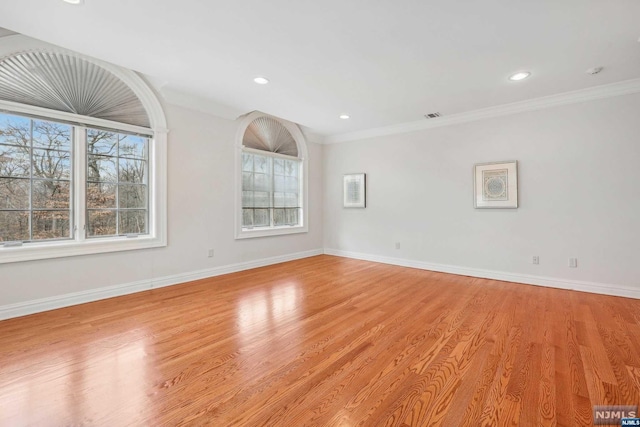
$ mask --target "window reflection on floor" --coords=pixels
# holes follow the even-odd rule
[[[109,413],[118,407],[118,418],[142,422],[146,411],[148,398],[145,391],[148,387],[148,378],[145,342],[128,332],[84,345],[70,342],[68,347],[55,353],[47,352],[38,357],[29,357],[29,366],[18,363],[10,366],[3,366],[0,375],[0,381],[4,389],[0,397],[0,408],[11,407],[14,414],[20,414],[18,419],[4,420],[0,414],[0,424],[7,422],[11,425],[67,425],[70,420],[81,421],[90,425],[99,425],[108,421]]]
[[[289,328],[285,327],[299,315],[299,305],[300,292],[295,283],[288,283],[273,288],[267,291],[259,290],[241,299],[237,305],[237,317],[240,337],[244,344],[250,343],[254,334],[270,333],[274,335],[274,339],[283,334],[287,334],[288,339],[293,339],[292,334],[299,335],[299,330],[293,327]]]

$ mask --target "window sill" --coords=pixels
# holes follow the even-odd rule
[[[304,233],[308,232],[308,226],[286,226],[282,227],[245,229],[240,230],[236,235],[236,239],[241,239],[254,238],[274,236],[291,234]]]
[[[14,247],[0,247],[0,264],[26,261],[47,259],[104,253],[116,252],[161,247],[167,246],[163,239],[145,236],[146,237],[129,238],[123,237],[98,239],[94,240],[87,240],[81,243],[76,241],[62,241],[35,243],[26,244],[22,246]]]

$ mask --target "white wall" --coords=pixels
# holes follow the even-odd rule
[[[604,285],[595,291],[640,296],[640,277],[637,258],[640,253],[640,119],[640,94],[626,96],[404,134],[325,146],[309,143],[309,233],[234,241],[233,208],[234,140],[237,123],[180,107],[165,106],[169,125],[169,247],[163,248],[0,265],[0,318],[4,307],[6,316],[23,312],[22,304],[57,296],[93,291],[106,287],[146,281],[274,257],[321,249],[382,260],[428,267],[454,266],[462,273],[476,274],[508,272],[507,280],[548,284],[540,278],[555,278],[566,283],[590,282]],[[519,160],[520,207],[516,210],[473,210],[472,169],[474,163],[512,159]],[[367,172],[369,206],[365,209],[342,209],[342,174],[352,172]],[[567,257],[578,257],[578,269],[567,268]],[[540,266],[530,264],[531,255],[540,255]],[[207,248],[215,248],[215,258],[206,257]],[[401,249],[395,250],[394,243],[400,241]],[[40,304],[25,310],[44,308]]]
[[[640,96],[635,94],[409,133],[325,146],[324,151],[324,242],[329,251],[411,265],[407,260],[442,266],[457,266],[472,272],[510,273],[509,279],[528,283],[546,283],[532,276],[561,279],[562,287],[582,281],[617,289],[610,293],[640,295]],[[519,160],[519,209],[483,210],[473,208],[473,164],[504,160]],[[342,209],[342,175],[351,172],[367,172],[367,209]],[[578,269],[568,268],[568,257],[578,257]],[[531,265],[532,255],[540,255],[540,265]],[[395,242],[400,242],[400,249],[395,249]]]
[[[3,307],[49,297],[91,291],[99,288],[182,274],[261,259],[322,249],[322,146],[308,142],[309,159],[309,232],[294,235],[238,240],[234,239],[234,141],[238,123],[175,106],[164,106],[170,131],[168,142],[168,247],[164,248],[65,258],[0,265],[0,316]],[[210,248],[215,249],[215,256],[209,259],[206,252]]]

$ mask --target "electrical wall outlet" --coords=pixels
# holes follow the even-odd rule
[[[215,257],[214,256],[214,249],[209,249],[207,254],[209,258]]]
[[[539,256],[533,256],[532,259],[532,264],[536,264],[535,265],[539,264]]]
[[[577,258],[569,258],[568,265],[571,268],[577,268]]]
[[[400,242],[396,242],[395,245],[395,249],[400,249]]]

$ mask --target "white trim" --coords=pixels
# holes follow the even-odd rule
[[[257,227],[253,229],[244,229],[236,235],[236,239],[243,239],[263,237],[292,234],[303,233],[308,232],[308,227],[302,226],[282,226],[280,227]]]
[[[59,121],[63,123],[72,123],[77,126],[103,128],[123,131],[146,136],[153,137],[153,133],[152,129],[144,127],[92,117],[35,106],[8,101],[0,99],[0,110],[9,114],[15,113],[18,114],[23,114],[27,116],[33,116],[47,120]]]
[[[235,184],[234,188],[235,204],[234,223],[235,239],[242,239],[264,237],[308,232],[308,200],[309,172],[308,151],[304,135],[297,124],[259,111],[254,111],[238,118],[238,126],[235,139]],[[301,196],[302,202],[302,224],[298,226],[277,227],[246,230],[242,228],[242,152],[251,150],[244,148],[242,143],[245,131],[250,124],[259,117],[270,117],[278,121],[290,132],[297,144],[298,150],[298,159],[302,161],[302,192]],[[258,152],[263,155],[272,155],[268,152]]]
[[[571,280],[506,272],[471,268],[453,265],[437,264],[420,261],[353,252],[335,249],[325,248],[324,254],[394,265],[445,273],[482,278],[541,286],[607,295],[626,297],[640,299],[640,288],[633,288],[612,284]]]
[[[0,306],[0,320],[12,318],[125,295],[143,291],[217,276],[290,261],[324,254],[421,269],[452,274],[564,289],[640,299],[640,289],[631,288],[617,285],[543,277],[439,264],[368,254],[325,248],[266,258],[207,269],[155,278],[51,297]]]
[[[184,273],[138,281],[134,282],[45,298],[0,306],[0,320],[8,319],[61,308],[139,292],[143,291],[217,276],[280,263],[324,254],[323,249],[316,249],[307,251],[261,259]]]
[[[564,105],[636,93],[640,92],[640,78],[615,83],[548,96],[507,104],[500,105],[428,120],[423,120],[383,127],[326,136],[323,144],[331,144],[404,133],[470,122],[525,112],[539,110]]]
[[[166,246],[166,242],[159,237],[140,236],[135,238],[129,238],[121,236],[110,238],[101,238],[76,240],[67,240],[45,241],[34,243],[30,243],[15,247],[8,247],[0,246],[0,264],[27,261],[85,255],[162,247]],[[81,228],[77,233],[84,234]]]

